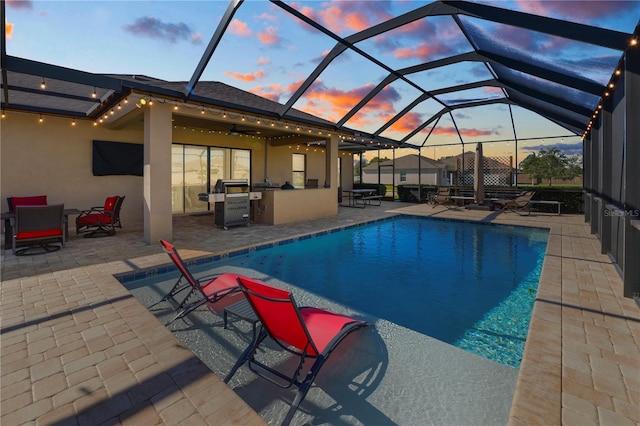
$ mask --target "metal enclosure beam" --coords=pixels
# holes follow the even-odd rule
[[[638,161],[640,157],[640,120],[638,120],[640,113],[640,53],[637,48],[627,50],[625,61],[625,101],[626,127],[624,142],[625,146],[624,203],[625,207],[624,228],[624,268],[623,272],[624,288],[624,296],[636,298],[636,303],[640,298],[640,263],[637,258],[640,251],[640,179],[638,179]]]
[[[225,32],[238,8],[243,2],[243,0],[231,0],[215,31],[196,68],[190,80],[187,84],[184,91],[184,95],[187,100],[192,95],[199,80],[202,75]]]

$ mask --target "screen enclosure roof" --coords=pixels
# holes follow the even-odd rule
[[[232,122],[240,129],[259,129],[261,136],[275,139],[294,132],[311,140],[324,132],[341,134],[341,148],[355,151],[394,147],[418,147],[531,137],[544,125],[553,129],[546,134],[583,135],[600,103],[616,83],[616,73],[622,69],[625,49],[636,48],[640,2],[563,2],[541,1],[520,2],[414,1],[388,2],[357,1],[339,2],[234,1],[228,2],[165,2],[156,8],[149,2],[67,2],[80,11],[98,3],[115,15],[131,7],[130,21],[108,27],[117,34],[92,67],[65,55],[44,55],[5,38],[2,42],[2,109],[93,120],[107,125],[120,119],[120,125],[140,113],[142,101],[175,102],[174,124],[213,131],[230,131]],[[50,43],[78,46],[80,58],[84,43],[64,28],[47,36]],[[8,23],[19,21],[25,12],[14,10],[2,1],[3,34]],[[180,46],[178,21],[199,37],[198,42]],[[177,39],[169,49],[158,48],[164,33],[152,34],[160,28]],[[41,2],[52,14],[63,2]],[[178,17],[170,5],[182,5]],[[156,48],[140,53],[152,41]]]

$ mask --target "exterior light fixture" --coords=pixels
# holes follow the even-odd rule
[[[46,84],[44,79],[43,77],[40,85],[40,87],[42,90],[46,89]]]
[[[95,88],[94,88],[93,92],[91,96],[93,97],[91,98],[97,98],[97,93]]]
[[[636,46],[638,43],[637,37],[635,37],[630,41],[630,45],[632,46]]]
[[[75,126],[76,124],[76,122],[74,118],[71,123],[72,126]]]
[[[174,109],[173,107],[174,110],[178,110],[179,106],[178,108],[178,105],[174,105]]]
[[[43,123],[44,120],[42,114],[40,114],[39,121],[39,123]]]
[[[143,106],[147,104],[147,100],[143,98],[141,100],[140,98],[139,104]]]
[[[616,69],[615,74],[615,75],[619,75],[621,74],[621,70],[620,69]]]
[[[614,84],[613,83],[609,83],[608,87],[610,88],[614,88]]]

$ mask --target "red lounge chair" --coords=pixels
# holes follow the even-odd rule
[[[217,302],[224,297],[231,294],[240,292],[237,280],[240,275],[231,273],[225,273],[210,277],[204,277],[197,280],[188,269],[172,244],[164,240],[160,240],[163,249],[169,256],[181,273],[181,275],[172,288],[160,301],[156,302],[153,306],[164,301],[172,301],[177,305],[176,309],[176,314],[169,324],[178,319],[182,318],[189,313],[206,303],[213,303]],[[185,289],[188,289],[187,296],[179,303],[175,297]]]
[[[104,206],[97,206],[81,212],[76,219],[76,234],[87,232],[89,233],[84,237],[91,237],[109,235],[114,235],[116,231],[115,227],[122,228],[120,220],[120,210],[125,196],[112,196],[106,198]]]
[[[318,308],[310,307],[298,308],[292,294],[287,291],[272,287],[255,279],[240,276],[237,281],[260,321],[260,331],[235,364],[224,380],[227,384],[241,366],[247,363],[250,370],[259,376],[282,388],[289,388],[292,384],[298,388],[298,392],[283,422],[286,426],[291,421],[298,407],[306,395],[319,371],[331,353],[349,333],[366,325],[366,322]],[[285,374],[255,359],[260,344],[270,336],[282,349],[300,358],[297,367],[292,374]],[[302,380],[298,378],[302,371],[303,363],[307,358],[316,359]]]

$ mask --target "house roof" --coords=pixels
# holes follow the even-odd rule
[[[634,27],[612,29],[598,26],[598,19],[585,23],[569,20],[566,16],[542,15],[467,1],[408,2],[406,12],[374,22],[357,32],[343,34],[321,19],[322,14],[309,12],[308,8],[321,7],[319,3],[302,5],[280,1],[252,2],[232,0],[220,19],[208,45],[189,81],[166,81],[149,77],[97,74],[7,55],[6,40],[2,38],[2,109],[8,111],[20,111],[99,120],[131,96],[145,96],[222,114],[226,110],[269,117],[278,125],[294,121],[328,131],[339,132],[343,137],[341,148],[357,151],[387,147],[409,147],[424,146],[441,119],[451,121],[460,139],[469,137],[459,130],[452,113],[499,104],[519,107],[539,115],[576,135],[585,133],[594,114],[624,62],[624,53],[638,38],[639,2],[622,2],[628,14],[636,18]],[[276,102],[223,83],[200,80],[220,42],[229,35],[227,30],[235,15],[264,5],[275,9],[288,19],[303,23],[311,35],[334,44],[281,102]],[[358,57],[361,62],[379,70],[381,77],[377,83],[365,82],[350,92],[356,103],[338,118],[293,107],[312,100],[326,74],[347,56]],[[422,57],[414,50],[412,65],[401,67],[392,57],[402,49],[392,50],[393,41],[406,51],[415,49],[415,40],[403,37],[417,27],[426,28],[437,24],[458,36],[451,38],[437,36],[429,41],[442,52]],[[390,112],[381,109],[380,97],[391,90],[398,95],[405,89],[411,92],[403,107]],[[451,67],[465,67],[474,65],[478,77],[461,82]],[[450,75],[449,81],[443,85],[429,77],[440,70]],[[363,127],[356,124],[355,117],[364,116],[382,118]],[[600,9],[604,15],[610,2],[588,2],[590,11]],[[576,50],[581,52],[578,64],[564,59]],[[6,2],[2,2],[2,32],[5,33]],[[299,51],[305,50],[305,39],[293,41]],[[538,43],[553,45],[548,50],[537,49]],[[383,49],[373,43],[383,39],[388,47]],[[359,2],[347,2],[344,7],[355,8]],[[47,90],[37,88],[46,80]],[[524,39],[536,42],[520,44]],[[50,42],[57,42],[52,33]],[[517,124],[511,120],[517,134]]]
[[[449,167],[447,164],[434,160],[433,159],[415,154],[408,155],[395,158],[394,163],[395,170],[416,170],[420,167],[421,170],[435,169],[445,169]],[[373,162],[362,168],[363,172],[373,171],[377,171],[378,167],[378,162]],[[384,164],[385,162],[379,163]]]

